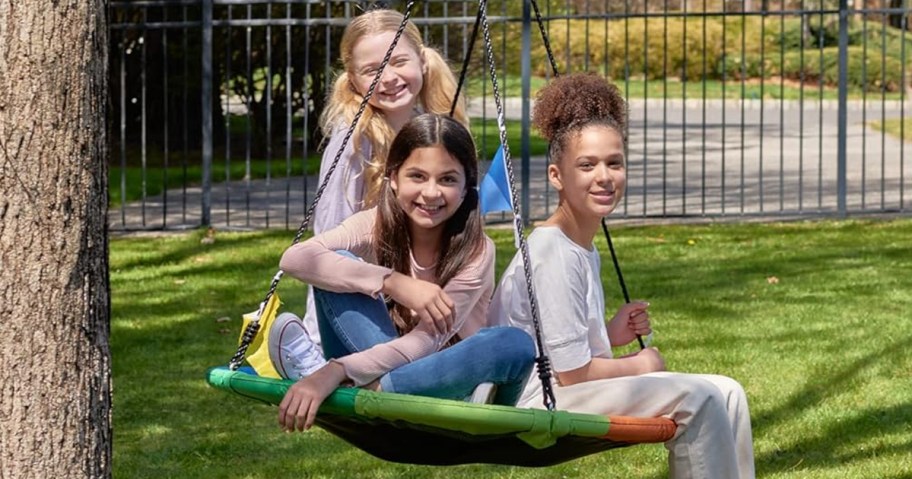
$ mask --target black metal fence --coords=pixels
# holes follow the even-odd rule
[[[617,216],[629,218],[782,217],[911,211],[912,137],[910,1],[786,0],[739,1],[717,0],[609,1],[553,0],[539,2],[551,43],[562,71],[594,71],[610,76],[626,93],[630,109],[627,196]],[[312,199],[320,158],[317,118],[337,66],[337,45],[348,19],[358,14],[363,2],[296,0],[147,0],[111,3],[111,228],[117,230],[193,228],[205,224],[221,228],[298,227]],[[550,76],[542,42],[527,2],[488,1],[498,81],[505,98],[506,116],[521,133],[509,138],[518,175],[524,216],[534,219],[546,217],[557,202],[544,179],[546,159],[541,142],[528,132],[529,97]],[[411,15],[429,42],[458,68],[467,53],[478,2],[430,0],[418,3]],[[493,102],[485,60],[478,43],[469,72],[470,111],[483,158],[490,158],[497,146]]]

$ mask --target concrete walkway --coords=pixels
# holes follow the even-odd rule
[[[687,100],[634,100],[630,101],[628,172],[629,182],[626,200],[616,215],[632,219],[735,216],[792,216],[807,213],[832,213],[837,211],[837,175],[838,113],[835,102],[755,101]],[[912,143],[902,144],[898,139],[864,126],[872,121],[912,116],[912,100],[904,106],[898,102],[872,103],[850,102],[848,111],[846,208],[851,212],[912,210]],[[277,227],[297,229],[317,187],[315,176],[214,184],[211,193],[211,224],[220,229]],[[111,230],[192,228],[200,224],[201,188],[188,187],[184,196],[182,189],[110,210]],[[529,176],[528,201],[531,218],[545,218],[557,200],[545,181],[546,158],[534,156],[528,160]],[[477,101],[469,106],[472,117],[496,116],[492,100],[486,107]],[[518,98],[505,100],[505,118],[519,120],[522,108]],[[514,158],[516,182],[521,182],[523,169],[521,159]],[[509,139],[514,156],[520,151],[519,139]],[[503,217],[497,213],[488,219],[495,220]]]

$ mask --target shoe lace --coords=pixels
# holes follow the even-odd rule
[[[292,349],[294,353],[288,355],[288,359],[294,368],[306,370],[310,372],[326,362],[322,355],[317,349],[314,343],[308,339],[301,339],[304,344]]]

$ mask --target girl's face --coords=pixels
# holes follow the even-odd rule
[[[559,193],[562,200],[578,216],[600,219],[611,213],[622,198],[626,185],[626,172],[623,140],[620,134],[612,128],[600,125],[586,126],[574,135],[568,138],[562,156],[556,164],[549,165],[548,170],[549,181]]]
[[[395,193],[399,204],[408,217],[411,231],[426,230],[441,230],[447,220],[455,214],[462,202],[465,194],[466,182],[465,171],[461,163],[439,144],[434,146],[415,149],[401,166],[390,176],[390,185]]]
[[[423,84],[426,65],[418,50],[405,38],[401,37],[393,51],[389,62],[383,70],[383,74],[373,93],[369,103],[389,116],[407,115],[409,118],[417,105]],[[352,62],[351,77],[354,89],[362,96],[366,93],[395,35],[395,31],[363,36],[352,48]]]

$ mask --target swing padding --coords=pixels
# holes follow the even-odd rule
[[[381,459],[412,464],[445,465],[472,463],[486,463],[531,466],[548,466],[608,449],[642,443],[665,442],[675,434],[675,424],[667,418],[629,418],[471,403],[391,393],[381,393],[355,388],[339,388],[323,402],[319,411],[317,424],[357,447]],[[294,381],[273,379],[220,367],[208,371],[207,380],[212,386],[272,405],[278,404]]]

